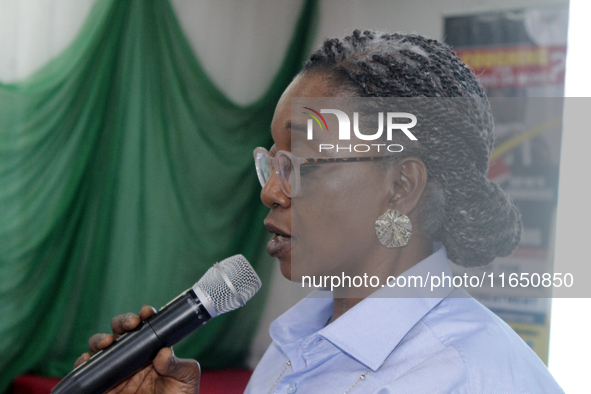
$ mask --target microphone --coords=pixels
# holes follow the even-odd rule
[[[108,347],[100,351],[67,375],[52,389],[51,394],[100,394],[115,386],[152,361],[156,356],[160,349],[171,346],[205,324],[214,317],[242,306],[261,288],[261,281],[246,259],[241,255],[235,255],[213,265],[197,283],[170,302],[154,315],[144,321],[135,329],[126,333],[117,339]]]

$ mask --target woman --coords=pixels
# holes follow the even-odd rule
[[[482,88],[469,70],[446,45],[416,35],[382,34],[356,31],[349,38],[328,40],[311,58],[280,99],[271,126],[274,145],[268,153],[262,148],[255,151],[263,204],[271,208],[264,225],[274,235],[268,245],[268,252],[279,259],[283,276],[296,281],[307,275],[354,275],[370,272],[383,284],[395,277],[430,271],[451,275],[446,258],[465,266],[483,265],[512,252],[520,240],[520,215],[506,194],[485,178],[494,139],[491,113]],[[270,325],[273,342],[252,375],[246,393],[301,393],[498,392],[562,392],[540,360],[508,326],[461,290],[443,286],[427,298],[403,298],[391,296],[390,286],[378,289],[365,285],[359,289],[337,285],[331,298],[306,298]],[[417,143],[407,144],[401,154],[389,154],[386,160],[370,159],[371,153],[334,152],[324,155],[337,160],[307,167],[292,164],[312,149],[292,118],[292,99],[317,97],[460,97],[476,100],[469,105],[469,117],[442,112],[421,128]],[[111,391],[115,393],[198,393],[199,367],[195,361],[174,358],[170,349],[163,349],[151,365]],[[112,326],[115,337],[131,329],[155,312],[145,306],[137,317],[131,314],[115,317]],[[113,335],[95,335],[88,341],[93,353],[111,344]],[[446,118],[458,120],[456,128],[438,127],[437,121]],[[91,357],[87,352],[77,361],[77,365]],[[334,130],[333,118],[325,127]],[[343,161],[338,159],[355,157],[366,158]],[[339,143],[335,138],[323,142]]]

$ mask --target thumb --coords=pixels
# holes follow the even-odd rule
[[[163,376],[169,377],[186,384],[193,385],[197,388],[199,384],[200,376],[200,365],[196,360],[190,359],[180,359],[175,356],[171,348],[162,348],[153,361],[153,366],[157,373]]]

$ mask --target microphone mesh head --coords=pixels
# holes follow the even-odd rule
[[[248,301],[261,287],[261,282],[259,277],[243,255],[235,255],[224,260],[210,268],[195,286],[207,297],[207,299],[218,315],[238,308]],[[229,280],[231,286],[225,281]]]

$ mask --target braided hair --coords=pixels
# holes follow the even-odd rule
[[[341,39],[328,39],[318,51],[312,54],[301,73],[324,73],[327,77],[327,87],[333,96],[370,97],[457,97],[470,99],[471,108],[452,114],[435,108],[430,112],[427,122],[423,121],[418,143],[410,152],[425,161],[428,171],[428,180],[424,200],[419,209],[419,225],[432,240],[442,242],[446,247],[450,260],[463,266],[480,266],[488,264],[496,257],[509,255],[519,244],[522,226],[520,214],[507,193],[486,178],[489,158],[494,144],[493,122],[490,104],[479,82],[469,69],[453,52],[448,45],[417,35],[379,33],[355,30],[352,35]],[[447,124],[453,123],[454,127],[437,128],[443,118]]]

